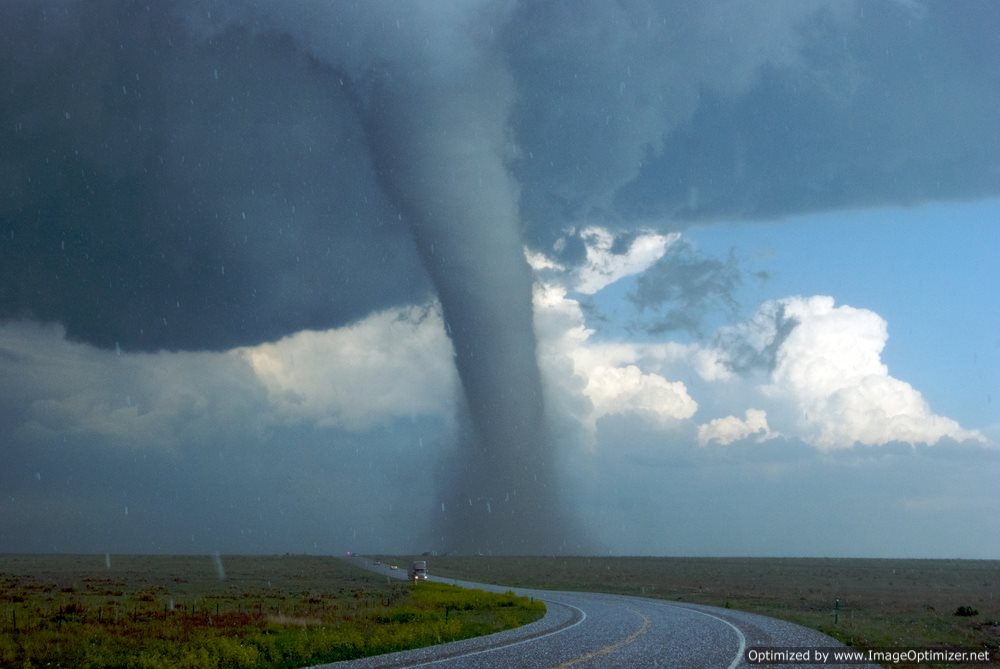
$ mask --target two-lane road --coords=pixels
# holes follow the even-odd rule
[[[501,667],[547,668],[554,669],[612,667],[717,667],[724,669],[745,666],[745,649],[753,647],[833,647],[841,644],[819,632],[767,617],[729,610],[636,597],[595,593],[542,591],[436,578],[440,581],[500,592],[512,591],[544,600],[548,610],[544,619],[517,629],[480,638],[323,666],[339,669],[423,667],[475,669]],[[406,570],[390,570],[359,558],[357,564],[395,578],[406,578]]]

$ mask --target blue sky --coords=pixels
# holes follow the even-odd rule
[[[838,303],[874,310],[889,322],[889,340],[882,357],[893,375],[911,382],[922,391],[935,409],[972,426],[985,427],[997,424],[1000,370],[1000,264],[996,261],[1000,242],[1000,200],[986,200],[969,203],[941,203],[915,207],[841,211],[786,221],[711,225],[690,230],[686,234],[704,253],[723,257],[733,250],[746,273],[739,295],[744,311],[763,301],[793,295],[832,295]],[[761,282],[751,275],[766,271],[769,277]]]
[[[967,425],[996,428],[999,413],[995,404],[1000,374],[1000,299],[994,286],[1000,286],[1000,263],[996,262],[996,249],[1000,247],[1000,200],[989,199],[972,202],[936,203],[909,207],[850,210],[769,221],[718,223],[685,229],[681,235],[704,256],[721,260],[735,257],[741,279],[734,292],[736,311],[725,310],[718,303],[705,320],[714,327],[750,316],[761,302],[790,296],[830,295],[840,304],[871,309],[888,321],[889,339],[881,358],[893,375],[915,384],[935,408]],[[600,338],[622,336],[635,317],[635,306],[627,299],[636,286],[634,276],[612,284],[594,296],[594,303],[607,321],[594,323]],[[697,339],[688,331],[675,331],[669,337],[681,341]]]

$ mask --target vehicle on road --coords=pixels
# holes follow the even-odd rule
[[[416,581],[427,580],[428,577],[426,561],[422,560],[418,560],[411,563],[408,573],[409,580],[416,582]]]

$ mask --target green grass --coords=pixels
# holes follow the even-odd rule
[[[262,669],[296,667],[419,647],[498,631],[530,622],[544,616],[544,605],[524,598],[432,583],[413,584],[388,581],[334,558],[299,556],[272,557],[116,556],[108,560],[103,556],[0,556],[0,667],[46,667],[155,669],[165,667]]]
[[[847,644],[862,648],[948,646],[990,649],[1000,655],[1000,561],[843,559],[683,558],[481,557],[441,556],[428,562],[431,573],[484,582],[546,589],[595,591],[646,596],[739,609],[780,618],[822,631]],[[953,614],[960,606],[970,606],[980,614],[964,618]],[[834,623],[834,602],[840,600],[839,622]]]

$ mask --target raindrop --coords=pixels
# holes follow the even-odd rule
[[[65,240],[61,240],[61,250],[65,251]]]
[[[241,211],[241,216],[243,220],[246,220],[246,215],[245,211]]]
[[[66,120],[67,120],[71,119],[71,115],[69,111],[64,111],[64,116]]]
[[[218,80],[219,78],[219,73],[217,68],[213,68],[213,75],[215,80]]]
[[[471,498],[472,497],[468,498],[468,503],[470,507],[473,506],[473,502]]]
[[[35,476],[37,481],[38,480],[40,481],[42,477],[40,472],[36,472]]]
[[[221,273],[224,277],[225,273],[225,267],[223,264],[221,267]]]
[[[121,348],[119,342],[116,341],[115,344],[116,355],[120,357],[121,355]]]
[[[110,569],[111,567],[111,558],[110,553],[106,553],[105,556],[105,561],[106,569]]]
[[[487,505],[487,509],[488,513],[491,513],[492,511],[491,503],[488,500]]]
[[[442,513],[445,512],[445,503],[443,502],[441,502],[440,507],[441,507],[441,511]]]
[[[124,515],[127,516],[129,515],[129,510],[127,504],[124,508]]]
[[[121,88],[122,90],[123,95],[127,95],[128,94],[127,89],[127,87],[124,83]]]

